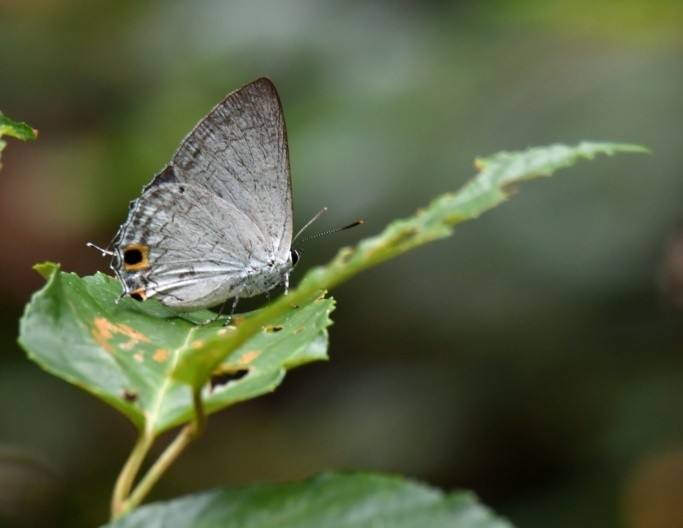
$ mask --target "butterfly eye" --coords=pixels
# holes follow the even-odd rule
[[[291,255],[292,267],[294,267],[296,265],[300,258],[300,254],[298,250],[294,249],[291,250]]]
[[[149,268],[149,247],[143,244],[130,244],[124,248],[123,255],[124,267],[126,271],[133,271]]]

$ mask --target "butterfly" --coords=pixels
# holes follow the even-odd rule
[[[139,300],[154,298],[173,310],[186,311],[216,306],[233,297],[233,311],[239,299],[265,293],[281,284],[287,287],[289,274],[299,258],[299,253],[292,249],[292,190],[286,128],[280,99],[273,83],[268,78],[260,78],[230,93],[195,126],[182,142],[167,166],[144,187],[140,196],[130,203],[127,218],[114,237],[111,251],[99,249],[112,257],[110,266],[123,286],[123,295]]]

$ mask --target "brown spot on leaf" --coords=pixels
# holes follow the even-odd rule
[[[150,342],[149,338],[143,334],[129,326],[121,323],[114,323],[103,317],[96,317],[93,322],[93,326],[91,332],[93,339],[104,349],[109,352],[112,351],[114,343],[112,343],[116,336],[123,336],[129,338],[125,342],[118,344],[118,347],[124,350],[131,350],[133,347],[142,342]]]
[[[163,348],[157,348],[152,357],[153,360],[159,363],[162,363],[168,360],[170,354],[168,350]]]
[[[284,328],[280,325],[268,325],[263,327],[263,331],[267,333],[275,333],[279,332]]]
[[[94,320],[91,332],[93,339],[104,349],[109,352],[112,350],[112,347],[108,341],[113,337],[113,333],[111,329],[112,325],[106,318],[96,317]]]
[[[405,227],[402,229],[389,240],[389,245],[394,246],[400,246],[409,242],[419,233],[418,229],[414,227]]]
[[[355,255],[355,251],[348,247],[342,248],[339,253],[337,258],[340,262],[342,264],[348,264]]]
[[[260,350],[251,350],[244,353],[240,358],[238,362],[240,365],[244,366],[248,365],[254,361],[258,357],[262,354]]]
[[[138,393],[134,391],[129,389],[124,389],[123,394],[123,399],[126,401],[131,403],[137,401],[138,397]]]

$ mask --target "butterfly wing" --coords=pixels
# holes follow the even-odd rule
[[[249,296],[266,291],[277,284],[288,266],[292,232],[291,187],[285,126],[279,99],[272,83],[266,79],[260,79],[230,94],[199,122],[182,143],[169,165],[144,188],[141,196],[132,203],[127,220],[120,228],[115,239],[112,267],[123,284],[126,293],[143,298],[155,296],[164,304],[181,309],[201,308],[218,304],[235,295]]]
[[[259,260],[257,248],[267,243],[258,232],[254,232],[250,218],[240,210],[228,204],[216,195],[199,186],[166,182],[147,188],[131,210],[128,222],[122,227],[117,239],[113,268],[124,285],[126,292],[142,299],[154,296],[167,306],[182,309],[204,308],[218,304],[235,295],[239,295],[250,275],[266,268],[268,263]]]
[[[291,248],[292,228],[292,203],[290,171],[286,129],[280,101],[273,83],[268,78],[261,78],[231,93],[202,119],[183,141],[169,165],[152,183],[158,180],[192,183],[206,188],[245,213],[268,242],[267,251],[282,259],[287,257]]]

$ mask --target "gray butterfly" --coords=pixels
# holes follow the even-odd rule
[[[144,188],[140,197],[131,202],[127,219],[120,227],[113,241],[111,268],[123,285],[123,294],[141,300],[154,297],[166,306],[182,311],[212,307],[234,297],[233,310],[239,298],[258,295],[288,281],[288,275],[298,259],[298,253],[292,250],[292,204],[290,171],[285,123],[277,91],[269,79],[261,78],[229,94],[201,120],[183,141],[169,164]]]

